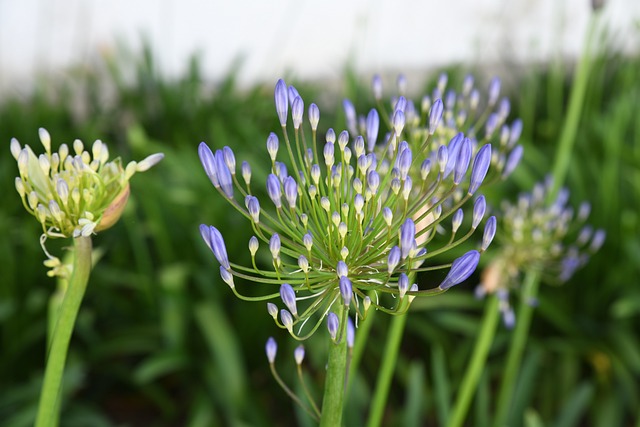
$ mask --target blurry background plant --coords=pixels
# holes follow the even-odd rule
[[[263,304],[247,311],[220,279],[195,225],[206,221],[234,231],[234,239],[227,242],[227,251],[236,259],[251,263],[245,246],[252,232],[211,197],[211,183],[201,171],[192,141],[216,141],[216,145],[230,145],[254,166],[255,189],[264,189],[269,165],[259,150],[268,131],[280,126],[273,112],[272,86],[236,90],[231,69],[228,79],[213,86],[205,83],[195,58],[183,78],[168,79],[159,74],[149,49],[138,56],[124,53],[107,59],[96,69],[76,69],[69,80],[43,79],[32,95],[4,99],[0,104],[0,140],[30,140],[34,128],[45,127],[59,139],[109,140],[111,150],[126,158],[140,158],[151,152],[163,151],[167,157],[153,175],[139,175],[132,187],[144,188],[130,201],[120,222],[93,243],[104,252],[93,273],[92,290],[81,310],[66,375],[65,393],[74,397],[62,408],[65,425],[241,425],[308,424],[283,392],[276,391],[262,351],[255,351],[274,330],[273,322],[264,322]],[[630,425],[636,418],[640,400],[640,321],[640,244],[637,237],[640,233],[640,129],[635,119],[640,101],[640,56],[623,56],[605,43],[594,61],[577,137],[581,142],[575,149],[567,182],[574,201],[591,200],[591,224],[608,231],[602,251],[565,286],[540,295],[514,402],[515,424],[571,426]],[[53,286],[46,277],[39,246],[30,244],[41,229],[19,204],[6,199],[0,211],[2,278],[0,289],[0,384],[0,422],[7,426],[32,425],[42,371],[47,301]],[[398,360],[384,425],[437,425],[446,417],[478,331],[478,320],[483,304],[474,298],[472,286],[432,299],[415,299]],[[563,62],[547,66],[535,65],[505,81],[504,90],[512,101],[512,115],[524,119],[522,139],[526,156],[509,184],[492,188],[486,195],[490,202],[513,197],[546,174],[558,137],[571,79]],[[358,371],[352,373],[345,425],[363,425],[376,371],[380,365],[388,317],[378,315]],[[470,416],[476,426],[488,425],[492,392],[501,375],[508,331],[499,328]],[[328,123],[339,123],[340,100],[346,93],[358,109],[371,104],[369,80],[346,73],[347,86],[333,94],[319,94],[319,86],[298,87],[318,102]],[[309,342],[305,359],[307,381],[315,394],[323,377],[326,350]],[[280,371],[289,384],[295,384],[294,341],[278,334]],[[0,159],[0,189],[14,195],[14,159],[6,152]],[[464,76],[454,68],[448,70],[451,84],[460,87]],[[433,73],[424,88],[434,87],[439,73]],[[285,370],[286,354],[291,354],[291,370]]]

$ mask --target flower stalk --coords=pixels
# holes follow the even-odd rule
[[[329,351],[322,407],[322,413],[320,421],[320,427],[337,427],[342,425],[343,405],[346,385],[347,357],[346,322],[341,322],[339,334],[343,334],[343,339],[339,341],[329,340]],[[345,310],[342,304],[337,304],[336,313],[340,319]]]

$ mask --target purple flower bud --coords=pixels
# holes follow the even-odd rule
[[[281,209],[281,193],[280,182],[277,177],[273,174],[269,174],[267,178],[267,191],[269,196],[273,202],[277,209]]]
[[[369,188],[373,194],[376,194],[379,186],[380,184],[380,178],[378,173],[374,170],[370,170],[367,174],[367,183]]]
[[[409,287],[409,282],[408,277],[405,273],[401,273],[399,277],[398,278],[398,285],[399,297],[402,299],[405,295]]]
[[[246,185],[248,186],[250,185],[251,177],[252,173],[250,165],[247,161],[243,161],[241,165],[241,172]]]
[[[448,75],[445,73],[441,73],[439,76],[436,86],[438,91],[440,92],[444,92],[444,89],[445,91],[448,80]]]
[[[300,96],[296,96],[292,102],[291,111],[293,125],[295,130],[299,129],[303,119],[304,111],[304,102]]]
[[[514,146],[516,144],[520,137],[522,132],[523,124],[522,120],[518,119],[517,119],[512,123],[509,135],[509,140],[507,146],[510,148]]]
[[[345,277],[349,276],[348,275],[348,269],[347,264],[343,261],[341,260],[337,262],[336,271],[338,278]]]
[[[292,332],[293,320],[292,316],[290,312],[284,309],[283,308],[280,312],[280,318],[283,325],[291,334]]]
[[[486,176],[491,162],[491,144],[485,144],[477,153],[473,163],[468,194],[474,194],[482,183]]]
[[[225,157],[222,150],[217,150],[215,154],[215,158],[216,174],[219,184],[226,196],[231,199],[233,196],[233,183],[231,174],[229,169],[225,161]]]
[[[453,215],[452,220],[452,229],[453,233],[457,232],[457,231],[461,225],[463,220],[464,214],[462,209],[458,209]]]
[[[374,96],[375,100],[379,102],[382,98],[382,90],[383,92],[382,84],[382,80],[380,76],[375,74],[372,80],[372,88]]]
[[[457,185],[461,183],[468,169],[469,163],[471,158],[472,152],[471,142],[469,138],[464,138],[460,146],[455,166],[454,177],[454,183]]]
[[[493,239],[495,235],[497,226],[496,216],[491,216],[486,222],[483,236],[482,245],[482,251],[486,251]]]
[[[339,326],[339,321],[338,317],[334,312],[330,312],[327,316],[327,327],[332,340],[336,340],[338,330]]]
[[[313,245],[313,239],[311,234],[310,233],[306,233],[303,237],[303,243],[307,250],[310,251]]]
[[[259,200],[254,196],[248,195],[245,199],[245,204],[248,211],[252,219],[256,224],[259,223],[260,207]]]
[[[448,151],[447,147],[448,146],[442,145],[438,148],[437,155],[437,159],[439,167],[441,173],[444,173],[446,166],[448,162]]]
[[[401,258],[404,259],[408,256],[415,243],[415,224],[411,218],[407,218],[400,228],[400,238]]]
[[[480,195],[474,203],[472,222],[472,228],[475,230],[478,226],[484,216],[486,209],[486,201],[484,196]]]
[[[295,209],[298,193],[298,187],[296,181],[291,177],[287,177],[284,181],[284,193],[288,203],[291,209]]]
[[[383,219],[384,219],[386,224],[387,224],[390,228],[393,217],[393,214],[390,208],[386,207],[385,206],[382,210]]]
[[[279,146],[279,143],[277,135],[275,133],[271,132],[268,138],[266,143],[267,149],[268,152],[272,161],[275,161],[277,154]]]
[[[339,280],[339,287],[343,302],[345,306],[349,306],[353,292],[352,287],[351,281],[345,276],[341,276]]]
[[[367,148],[370,153],[374,150],[379,130],[379,116],[377,110],[371,109],[367,116],[366,123],[366,128]]]
[[[293,316],[297,316],[297,312],[296,297],[295,292],[291,285],[287,283],[283,283],[280,288],[280,296],[282,300],[288,309],[293,315]]]
[[[273,364],[274,363],[277,352],[277,344],[273,337],[269,337],[269,339],[267,340],[265,349],[269,364]]]
[[[268,312],[274,319],[275,320],[277,316],[278,313],[278,309],[276,305],[270,302],[267,303],[267,308]]]
[[[215,161],[215,157],[211,150],[206,143],[202,142],[199,144],[198,151],[199,157],[205,171],[205,172],[214,186],[214,187],[219,188],[219,184],[216,171]]]
[[[502,176],[504,178],[508,177],[513,171],[516,167],[520,161],[523,153],[523,148],[521,145],[517,145],[510,153],[505,164]]]
[[[346,339],[348,348],[352,348],[354,347],[355,339],[355,328],[353,322],[350,317],[347,317],[347,322]]]
[[[402,180],[406,179],[410,169],[412,161],[412,153],[409,148],[405,148],[398,157],[397,165],[400,172],[400,176]]]
[[[606,236],[606,232],[602,229],[598,229],[594,234],[591,242],[589,250],[592,252],[595,252],[599,250],[602,246],[605,240]]]
[[[226,165],[230,171],[232,175],[235,175],[236,163],[235,157],[233,152],[231,148],[227,146],[226,145],[223,149],[224,160]]]
[[[344,151],[346,146],[347,146],[349,139],[349,132],[345,130],[340,133],[338,137],[338,144],[340,148],[340,149]]]
[[[446,290],[460,283],[468,278],[475,270],[478,264],[480,257],[480,253],[475,250],[471,250],[454,261],[449,272],[439,287],[441,290]]]
[[[320,112],[318,106],[314,103],[313,103],[309,106],[308,113],[309,120],[312,130],[316,132],[320,117]]]
[[[392,123],[394,131],[396,136],[399,136],[402,132],[405,125],[405,116],[403,111],[401,110],[396,110],[394,114],[393,113]]]
[[[431,169],[431,161],[430,159],[426,159],[422,162],[420,170],[421,177],[424,181],[427,178]]]
[[[202,224],[200,227],[200,231],[203,238],[218,261],[225,269],[230,269],[230,265],[228,260],[225,243],[223,238],[221,234],[215,227]]]
[[[227,284],[233,289],[235,285],[234,286],[233,276],[231,272],[223,267],[224,266],[220,266],[219,270],[222,280]]]
[[[455,91],[451,90],[448,90],[445,97],[445,108],[449,111],[453,110],[455,106],[456,95]]]
[[[462,90],[462,94],[467,97],[470,93],[473,87],[474,82],[474,78],[472,75],[468,74],[469,75],[466,75],[463,81]]]
[[[332,142],[327,142],[324,147],[323,151],[325,162],[325,164],[329,166],[333,165],[335,161],[334,154],[334,143]]]
[[[492,113],[488,116],[487,121],[485,127],[485,138],[488,138],[487,139],[491,137],[495,131],[499,122],[499,118],[497,114],[496,113]]]
[[[288,89],[286,83],[281,79],[279,79],[276,84],[275,91],[275,102],[277,114],[280,122],[281,126],[285,127],[287,122],[288,108]]]
[[[345,112],[347,127],[351,133],[356,134],[357,132],[357,126],[356,111],[354,106],[352,102],[348,99],[343,99],[343,107]]]
[[[500,121],[504,121],[506,119],[510,112],[510,103],[509,99],[505,98],[502,98],[498,106],[497,112],[498,118],[499,116]]]
[[[498,77],[494,77],[490,82],[488,92],[488,104],[489,106],[493,106],[496,102],[499,96],[501,83],[500,79]]]
[[[302,344],[298,346],[297,346],[295,350],[294,351],[294,358],[296,362],[297,365],[301,365],[304,359],[305,354],[305,350],[303,345]]]
[[[403,96],[399,96],[395,101],[394,109],[394,113],[398,111],[403,111],[401,112],[405,113],[407,104],[407,99]]]
[[[437,99],[431,107],[429,114],[429,134],[432,135],[434,134],[442,118],[444,109],[443,103],[441,99]]]
[[[275,233],[270,237],[269,248],[270,250],[274,259],[276,259],[279,255],[281,247],[281,241],[279,235],[280,234]]]
[[[463,133],[461,131],[451,139],[448,146],[448,158],[444,172],[444,178],[447,178],[454,169],[456,164],[461,146],[465,138]]]
[[[582,202],[579,207],[577,218],[579,221],[583,221],[587,219],[589,215],[591,210],[591,206],[590,203],[586,202]]]
[[[300,96],[298,90],[292,85],[290,85],[289,84],[287,94],[288,92],[288,100],[291,107],[292,104],[296,97]]]

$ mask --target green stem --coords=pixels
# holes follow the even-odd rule
[[[35,427],[50,427],[57,424],[59,400],[61,395],[63,373],[69,345],[75,322],[86,288],[91,269],[91,260],[92,244],[90,236],[74,238],[74,258],[73,269],[63,301],[61,305],[47,358],[44,379],[41,392],[37,417]]]
[[[489,300],[486,305],[479,334],[473,351],[471,360],[467,367],[452,413],[447,425],[449,427],[461,427],[463,424],[483,370],[485,366],[486,361],[493,339],[499,319],[499,300],[497,296],[493,294],[488,297]]]
[[[514,393],[514,389],[529,331],[532,319],[534,308],[531,302],[536,298],[540,281],[539,273],[535,270],[529,270],[525,277],[520,304],[516,318],[516,326],[508,353],[506,366],[504,371],[501,385],[498,396],[494,427],[505,426],[509,415],[509,411]]]
[[[392,316],[390,329],[387,336],[385,350],[382,359],[382,364],[378,376],[367,425],[369,427],[377,427],[381,425],[382,420],[391,382],[397,361],[400,346],[406,322],[407,313],[400,315]]]
[[[329,343],[329,353],[322,408],[322,412],[320,422],[320,427],[341,427],[342,419],[346,375],[347,359],[347,346],[345,334],[346,328],[346,322],[342,322],[338,336],[342,335],[343,339],[336,344],[332,339]],[[335,305],[335,314],[341,319],[344,306],[339,303]]]

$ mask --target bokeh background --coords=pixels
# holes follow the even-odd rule
[[[37,222],[25,213],[13,186],[17,168],[9,150],[10,137],[38,148],[37,129],[47,127],[55,145],[78,138],[88,143],[100,138],[126,161],[161,151],[167,156],[157,168],[133,178],[131,199],[120,223],[94,240],[98,258],[73,338],[65,381],[62,426],[125,426],[310,425],[271,378],[263,351],[267,336],[276,336],[282,349],[278,361],[283,377],[294,385],[293,342],[272,323],[263,305],[238,302],[218,277],[217,264],[197,233],[200,222],[235,231],[228,248],[231,258],[248,260],[249,227],[219,197],[199,166],[197,143],[233,146],[237,159],[268,167],[264,142],[269,132],[279,127],[272,103],[274,82],[281,76],[297,87],[307,103],[318,102],[322,112],[321,127],[343,128],[342,98],[350,97],[361,109],[374,103],[368,86],[373,73],[382,74],[389,89],[400,71],[409,77],[409,91],[417,100],[445,70],[455,88],[470,71],[485,88],[491,76],[499,75],[512,105],[511,119],[523,118],[525,158],[511,180],[486,193],[493,205],[517,196],[548,174],[565,118],[577,60],[584,54],[588,31],[594,31],[587,90],[568,179],[573,205],[588,199],[593,205],[591,223],[609,233],[604,247],[566,286],[542,288],[514,401],[512,426],[640,426],[640,217],[640,3],[634,0],[608,0],[596,22],[588,1],[367,1],[180,2],[176,1],[0,1],[0,140],[5,148],[0,155],[0,338],[0,426],[28,426],[33,422],[44,364],[48,301],[57,284],[45,275]],[[440,426],[454,398],[475,339],[484,303],[472,295],[478,274],[442,297],[416,301],[410,313],[384,425]],[[363,425],[380,360],[389,319],[378,315],[348,402],[346,417],[348,426]],[[511,331],[501,328],[494,343],[467,425],[488,425]],[[312,339],[307,344],[309,381],[320,396],[326,352],[324,339]],[[66,242],[51,242],[51,250],[62,254]]]

